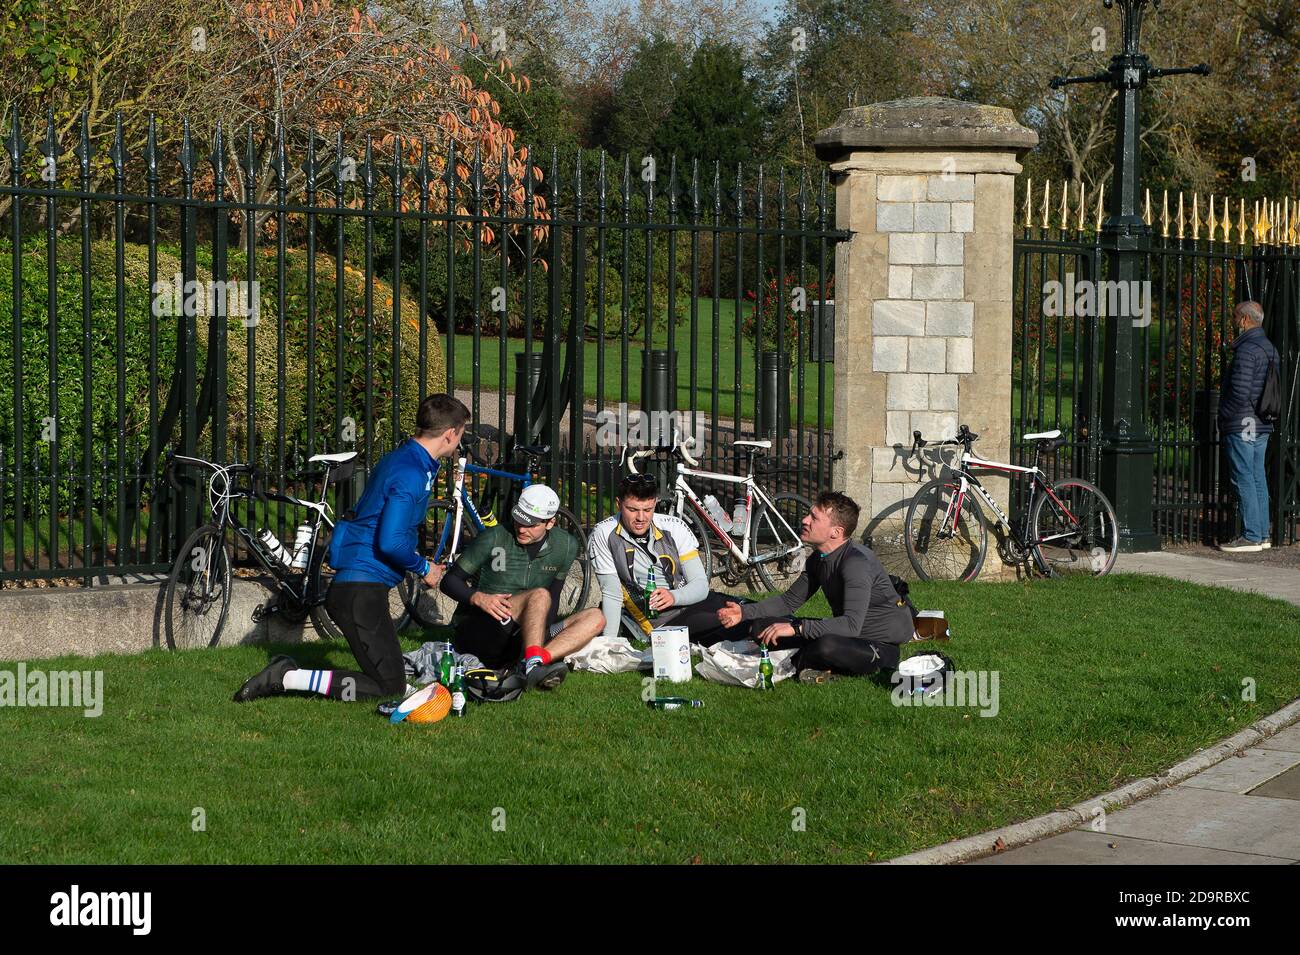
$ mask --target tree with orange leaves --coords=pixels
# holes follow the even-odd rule
[[[335,0],[227,0],[228,18],[207,68],[206,103],[200,133],[211,141],[218,121],[222,122],[228,181],[237,201],[268,202],[275,193],[274,143],[282,135],[289,153],[300,160],[286,169],[286,185],[293,190],[305,176],[300,159],[311,136],[333,141],[340,133],[348,156],[359,165],[369,141],[377,165],[386,168],[398,152],[409,171],[400,205],[405,211],[419,203],[419,188],[415,173],[424,143],[432,180],[430,203],[433,210],[447,207],[448,149],[455,142],[457,157],[454,179],[467,183],[476,149],[481,157],[485,201],[497,207],[502,198],[497,193],[503,166],[511,189],[505,199],[513,216],[525,215],[525,175],[541,180],[541,168],[530,162],[512,130],[500,121],[500,103],[460,69],[452,44],[429,27],[371,6],[369,10]],[[496,79],[523,93],[529,87],[529,78],[514,73],[508,57],[495,60]],[[478,36],[462,22],[454,42],[469,50],[481,49]],[[489,244],[500,238],[484,225],[480,234],[462,238]],[[254,164],[248,174],[246,128],[254,130]],[[318,140],[318,158],[333,166],[333,148]],[[545,198],[534,196],[532,216],[546,218]]]

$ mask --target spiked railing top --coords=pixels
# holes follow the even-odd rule
[[[1143,199],[1142,219],[1145,224],[1157,228],[1162,239],[1231,242],[1235,230],[1237,243],[1300,245],[1300,199],[1293,197],[1256,200],[1237,199],[1234,225],[1233,198],[1208,195],[1208,209],[1202,214],[1200,192],[1162,191],[1158,207],[1148,188]],[[1097,217],[1087,224],[1088,188],[1080,181],[1062,181],[1056,187],[1049,181],[1036,185],[1033,177],[1027,177],[1023,194],[1019,202],[1024,228],[1054,229],[1083,233],[1088,227],[1101,230],[1105,185],[1095,188]],[[1248,202],[1253,205],[1248,229],[1246,209]]]

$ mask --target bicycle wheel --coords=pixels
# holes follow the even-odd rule
[[[419,584],[420,577],[412,571],[397,585],[388,591],[389,611],[396,632],[401,633],[412,622],[409,607],[410,595]],[[309,571],[313,580],[312,592],[324,597],[332,583],[336,570],[327,562],[331,532],[327,527],[319,531],[316,553],[313,558],[313,566]],[[340,627],[331,619],[323,601],[311,608],[311,618],[320,636],[335,639],[342,639],[344,635]]]
[[[587,549],[587,536],[582,526],[575,516],[565,508],[561,507],[556,516],[556,528],[565,531],[576,539],[579,546],[578,555],[570,569],[562,586],[559,601],[558,616],[564,617],[584,608],[591,585],[591,569]]]
[[[713,570],[710,539],[712,533],[690,503],[684,500],[682,514],[677,513],[675,498],[662,498],[656,505],[657,512],[681,517],[687,524],[698,543],[698,555],[707,580],[712,580]]]
[[[228,609],[231,595],[231,570],[223,532],[215,525],[207,524],[193,532],[179,551],[168,581],[164,598],[165,636],[169,650],[179,650],[217,646]]]
[[[955,474],[932,479],[918,491],[909,504],[906,516],[904,540],[909,561],[921,580],[972,580],[977,577],[984,561],[987,548],[987,531],[982,512],[975,497],[968,492],[962,498],[959,512],[955,504],[961,483]]]
[[[772,500],[775,512],[762,505],[755,509],[753,530],[751,537],[751,554],[755,558],[786,549],[799,541],[803,518],[811,513],[812,502],[804,496],[792,492],[775,496]],[[765,561],[754,565],[758,578],[767,590],[785,590],[802,572],[810,549],[801,545],[797,551],[776,561]]]
[[[1089,482],[1076,478],[1065,478],[1051,486],[1050,491],[1036,498],[1030,520],[1032,538],[1031,550],[1041,572],[1048,577],[1082,573],[1103,576],[1109,572],[1115,562],[1118,546],[1117,520],[1113,507],[1100,489]]]

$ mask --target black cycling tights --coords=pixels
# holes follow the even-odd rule
[[[368,698],[400,696],[406,688],[404,659],[389,611],[389,587],[380,583],[356,582],[334,582],[329,589],[325,605],[331,617],[343,632],[363,672],[340,670],[333,671],[333,677],[328,696],[333,699],[356,700]]]
[[[776,645],[775,649],[799,649],[793,660],[797,669],[828,670],[845,675],[869,675],[879,671],[896,669],[899,662],[899,647],[892,644],[872,643],[861,638],[829,635],[815,639],[807,639],[796,636],[781,638]],[[755,621],[754,634],[761,633],[760,623]]]

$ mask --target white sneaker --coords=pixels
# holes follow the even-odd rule
[[[1246,553],[1261,552],[1264,548],[1262,542],[1253,542],[1243,537],[1239,537],[1229,542],[1220,544],[1218,549],[1223,552]]]

